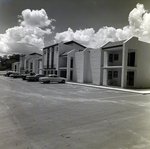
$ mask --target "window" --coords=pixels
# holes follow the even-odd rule
[[[108,79],[112,79],[112,71],[108,71]]]
[[[48,48],[47,51],[48,52],[47,55],[47,70],[49,67],[49,57],[50,53],[49,55],[50,50]]]
[[[55,75],[57,75],[57,70],[55,70]]]
[[[53,46],[51,53],[51,69],[55,68],[54,67],[54,48]]]
[[[116,78],[118,77],[118,71],[114,71],[113,73],[113,77]]]
[[[109,54],[109,62],[113,62],[113,54]]]
[[[118,60],[119,58],[119,54],[114,54],[114,60]]]
[[[70,65],[71,68],[73,68],[73,58],[71,58]]]
[[[129,53],[128,54],[128,66],[135,66],[135,52],[131,52]]]

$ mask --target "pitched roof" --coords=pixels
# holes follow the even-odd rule
[[[36,54],[42,56],[41,54],[35,52],[28,55],[35,55]]]
[[[102,49],[106,49],[109,48],[122,46],[123,44],[126,40],[121,40],[123,41],[110,42],[109,42],[102,47]]]
[[[58,43],[54,43],[56,44],[53,44],[49,46],[44,47],[43,49],[48,49],[46,48],[52,47],[58,45]]]
[[[78,45],[82,46],[83,48],[87,48],[85,46],[79,43],[72,40],[71,41],[63,42],[64,44],[68,45],[72,43],[76,43]],[[47,49],[47,48],[55,46],[59,44],[60,43],[57,43],[53,44],[49,46],[44,47],[43,49]]]
[[[75,41],[71,40],[71,41],[64,42],[64,44],[76,43],[77,44],[85,48],[87,48],[85,46]]]

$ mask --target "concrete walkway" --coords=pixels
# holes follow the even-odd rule
[[[78,85],[82,86],[91,87],[102,89],[106,89],[118,91],[128,92],[142,94],[150,94],[150,89],[126,89],[114,87],[102,86],[90,84],[81,83],[71,82],[67,82],[67,84]]]

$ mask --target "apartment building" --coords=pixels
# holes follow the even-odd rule
[[[21,55],[20,58],[20,73],[30,72],[39,73],[40,69],[39,71],[39,59],[43,58],[42,57],[42,55],[38,53],[30,53],[32,54]]]
[[[20,74],[20,62],[14,62],[12,65],[12,71],[19,72]]]
[[[150,44],[140,41],[135,37],[130,38],[130,39],[118,42],[114,42],[112,43],[110,42],[103,46],[101,50],[102,50],[103,63],[102,68],[103,73],[102,77],[103,77],[102,81],[102,85],[107,85],[118,86],[122,88],[149,88],[150,86]]]
[[[85,46],[82,45],[74,41],[70,41],[63,43],[63,42],[55,44],[52,45],[44,48],[43,51],[43,72],[45,75],[52,74],[57,74],[59,76],[67,78],[67,80],[76,80],[75,75],[74,75],[76,71],[74,65],[75,65],[74,60],[75,62],[75,52],[82,51],[85,49]]]
[[[150,86],[150,44],[140,41],[136,37],[132,37],[126,40],[114,42],[109,42],[102,46],[101,48],[97,49],[93,49],[87,48],[82,51],[75,52],[75,65],[74,65],[76,73],[74,75],[77,77],[73,81],[84,83],[89,83],[98,85],[111,86],[123,88],[149,88]]]

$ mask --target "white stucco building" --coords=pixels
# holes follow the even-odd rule
[[[86,49],[82,52],[80,52],[76,53],[76,65],[78,66],[77,71],[78,77],[79,75],[77,82],[81,82],[85,83],[87,82],[98,85],[110,86],[114,86],[124,88],[150,88],[150,44],[140,41],[136,37],[132,37],[132,38],[126,40],[114,42],[109,42],[101,47],[100,49]]]
[[[60,76],[67,78],[68,81],[71,81],[83,83],[89,83],[98,85],[111,86],[123,88],[150,88],[150,44],[140,41],[136,37],[132,37],[126,40],[114,42],[109,42],[104,45],[99,49],[95,49],[87,48],[73,41],[62,43],[57,44],[47,47],[43,49],[43,70],[46,75],[52,73],[58,74]]]
[[[75,76],[76,71],[74,66],[75,64],[75,52],[82,51],[85,49],[85,46],[82,45],[78,43],[73,41],[69,41],[64,43],[63,42],[52,45],[44,48],[43,51],[43,72],[45,75],[52,74],[57,74],[59,76],[67,78],[68,81],[76,80],[76,74]]]
[[[14,71],[20,73],[20,62],[14,62],[12,65],[12,71]]]
[[[32,54],[21,55],[20,58],[20,72],[22,73],[29,72],[33,72],[37,74],[39,73],[39,59],[43,58],[42,57],[42,55],[38,53],[30,53]]]

